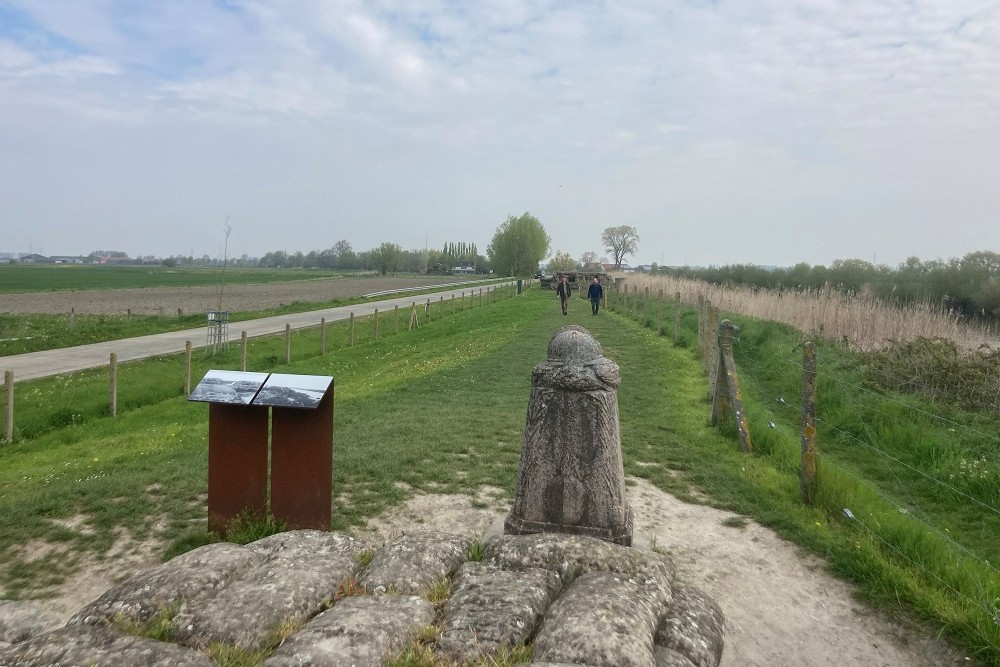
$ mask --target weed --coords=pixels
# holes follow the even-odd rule
[[[449,598],[451,593],[451,581],[447,578],[445,578],[430,587],[423,593],[423,597],[437,609],[442,608]]]
[[[162,608],[152,617],[146,621],[141,623],[121,615],[116,616],[112,621],[112,625],[118,630],[126,634],[135,635],[166,642],[172,641],[175,634],[174,619],[180,607],[180,602]]]
[[[739,516],[732,516],[721,521],[721,525],[728,527],[741,529],[746,527],[749,525],[749,521],[745,517]]]
[[[341,600],[345,598],[364,595],[365,590],[356,577],[350,577],[343,580],[338,587],[334,597],[334,602]]]
[[[284,531],[284,523],[269,514],[262,516],[247,509],[245,509],[227,525],[225,536],[227,541],[239,544],[247,544]]]
[[[368,566],[372,561],[375,551],[374,547],[370,547],[363,551],[355,554],[354,558],[358,565],[363,568]]]
[[[485,553],[485,546],[480,538],[476,538],[471,543],[468,554],[468,560],[474,562],[481,562]]]

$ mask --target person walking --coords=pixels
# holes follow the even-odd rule
[[[598,278],[594,277],[591,284],[588,289],[588,298],[591,302],[593,316],[598,314],[600,304],[603,298],[603,288],[600,284]]]
[[[570,287],[565,276],[563,276],[557,287],[557,295],[559,296],[561,303],[562,315],[568,315],[568,304],[570,297]]]

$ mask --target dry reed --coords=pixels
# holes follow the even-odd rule
[[[699,295],[709,300],[722,312],[781,322],[792,326],[809,335],[840,341],[864,351],[878,349],[889,340],[902,341],[937,337],[949,339],[966,349],[975,349],[983,345],[997,346],[996,334],[988,328],[973,326],[962,321],[960,316],[932,303],[888,304],[867,293],[850,294],[828,287],[818,290],[767,289],[744,286],[726,286],[670,276],[628,275],[625,280],[630,290],[649,288],[651,295],[662,289],[666,299],[673,299],[676,292],[680,292],[683,305],[691,307],[697,305]]]

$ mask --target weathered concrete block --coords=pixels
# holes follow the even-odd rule
[[[675,575],[675,567],[673,561],[665,555],[613,544],[589,537],[554,534],[535,534],[516,536],[505,535],[493,537],[485,546],[483,562],[507,569],[542,568],[557,572],[566,586],[580,575],[590,572],[606,571],[653,580],[669,591]]]
[[[658,644],[654,646],[654,657],[656,667],[698,667],[684,655],[670,648]]]
[[[0,665],[7,667],[36,667],[102,665],[113,665],[117,667],[210,667],[215,663],[199,651],[155,640],[121,634],[108,627],[97,625],[73,625],[30,638],[0,651]]]
[[[722,611],[716,602],[695,586],[675,585],[673,599],[658,628],[655,640],[657,645],[680,653],[698,667],[717,667],[721,660],[724,644],[725,617]]]
[[[511,647],[528,640],[534,633],[543,615],[561,588],[560,579],[554,571],[532,568],[519,571],[503,570],[492,565],[470,562],[462,566],[454,578],[451,597],[444,607],[445,630],[436,643],[439,649],[462,661],[474,661],[480,654],[491,655],[506,647]]]
[[[364,542],[343,535],[318,531],[291,531],[248,545],[262,554],[272,554],[262,563],[231,584],[212,599],[185,604],[175,619],[179,642],[199,649],[214,640],[246,649],[253,649],[264,643],[284,624],[302,624],[330,604],[342,582],[354,576],[359,567],[357,556],[367,548]]]
[[[180,604],[209,598],[262,561],[262,557],[246,547],[229,543],[217,543],[200,547],[138,574],[107,591],[72,617],[67,625],[106,623],[120,616],[142,623],[152,618],[162,609],[172,604]]]
[[[54,615],[41,609],[35,603],[20,601],[0,600],[0,648],[55,629],[62,625],[61,621]]]
[[[419,533],[403,535],[386,544],[375,553],[371,561],[358,577],[359,583],[370,593],[421,594],[454,572],[460,565],[468,560],[468,553],[472,543],[471,537],[439,533]]]
[[[540,661],[584,664],[593,667],[654,667],[654,636],[659,620],[670,601],[670,591],[653,581],[610,572],[590,572],[579,577],[551,607],[534,642],[534,657]]]
[[[418,596],[379,596],[375,597],[349,597],[317,616],[287,641],[263,664],[267,667],[339,667],[343,665],[382,665],[385,659],[401,652],[424,626],[432,624],[434,620],[434,610],[431,604]]]
[[[558,330],[549,343],[547,361],[534,368],[522,448],[517,488],[512,508],[505,521],[505,534],[552,532],[586,535],[620,544],[631,545],[633,530],[632,510],[626,503],[616,390],[620,377],[618,365],[603,356],[601,345],[581,326],[568,326]]]

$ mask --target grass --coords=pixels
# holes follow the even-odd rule
[[[754,443],[754,456],[739,454],[734,426],[718,430],[730,443],[722,451],[705,447],[667,448],[664,466],[675,473],[664,475],[649,466],[625,469],[684,496],[686,483],[708,494],[718,506],[752,517],[826,558],[834,572],[859,583],[861,594],[876,606],[892,610],[905,609],[936,621],[941,629],[988,665],[1000,662],[1000,579],[996,557],[1000,549],[1000,468],[994,415],[943,409],[911,396],[878,394],[863,387],[864,356],[840,344],[820,341],[819,402],[820,482],[815,508],[801,504],[798,476],[800,463],[799,410],[803,334],[787,325],[731,316],[742,328],[733,350]],[[689,358],[670,361],[674,385],[659,399],[679,417],[678,403],[705,392],[701,370],[689,377],[677,369],[699,365],[696,318],[686,313],[682,345],[669,351]],[[623,409],[623,438],[638,421]],[[701,408],[691,416],[705,420],[711,408],[704,398]],[[671,428],[682,434],[699,426],[675,422]],[[638,317],[648,326],[641,304]]]
[[[0,264],[0,293],[16,293],[73,290],[206,286],[219,285],[221,268],[142,266]],[[225,273],[225,284],[254,284],[353,276],[357,273],[331,270],[251,268],[227,266]]]
[[[439,309],[415,331],[382,329],[379,341],[372,340],[372,322],[358,322],[355,347],[346,347],[346,325],[336,325],[328,335],[329,355],[319,356],[317,331],[300,331],[293,345],[317,351],[283,365],[283,339],[260,339],[252,348],[250,369],[334,375],[337,390],[334,459],[334,529],[348,529],[420,492],[470,494],[485,484],[513,493],[532,367],[543,359],[547,340],[558,327],[570,323],[588,326],[623,373],[618,395],[626,472],[691,501],[693,488],[710,497],[712,503],[775,528],[783,536],[826,558],[834,571],[858,583],[861,594],[881,609],[914,613],[931,620],[984,664],[1000,662],[1000,631],[990,605],[1000,605],[1000,586],[987,566],[972,557],[957,558],[949,543],[884,498],[904,491],[956,539],[984,560],[995,559],[998,529],[955,498],[934,490],[916,497],[915,482],[886,472],[884,458],[849,439],[838,445],[821,425],[821,485],[816,507],[805,507],[799,500],[797,426],[787,412],[798,390],[793,358],[802,336],[786,327],[744,319],[737,357],[756,448],[752,457],[739,453],[733,430],[708,428],[705,378],[695,352],[697,313],[684,311],[680,346],[614,311],[592,318],[584,300],[573,300],[570,317],[561,316],[553,294],[532,289],[525,295],[444,317]],[[59,585],[62,575],[105,555],[123,537],[154,538],[176,550],[205,539],[206,410],[180,397],[181,367],[178,359],[168,358],[119,367],[130,370],[119,391],[129,404],[114,420],[101,412],[103,373],[81,374],[17,385],[34,403],[22,409],[46,427],[0,448],[0,563],[0,582],[8,597],[45,595]],[[821,351],[821,418],[856,438],[890,435],[894,421],[903,430],[889,450],[912,463],[962,471],[958,448],[988,447],[990,441],[961,438],[931,423],[911,426],[916,399],[897,397],[883,403],[853,389],[856,359],[832,346]],[[233,368],[233,355],[199,361],[199,367]],[[51,405],[73,405],[71,422]],[[34,545],[35,558],[25,555],[24,544]],[[673,323],[672,307],[666,308],[665,321]],[[961,488],[978,493],[971,479]],[[436,664],[404,660],[396,664]],[[991,433],[985,420],[977,429]],[[151,530],[158,518],[165,528]]]
[[[194,314],[161,316],[153,315],[75,315],[72,320],[66,315],[0,313],[0,357],[10,355],[62,348],[180,330],[204,327],[206,323],[204,312]],[[271,309],[230,313],[230,322],[234,323],[247,320],[345,306],[369,301],[359,296],[340,298],[322,302],[296,302]],[[406,296],[425,297],[447,288],[436,288],[406,292]],[[382,333],[388,324],[393,311],[382,313]],[[475,288],[485,288],[488,283],[478,283]],[[406,318],[401,320],[401,326],[406,327]]]

